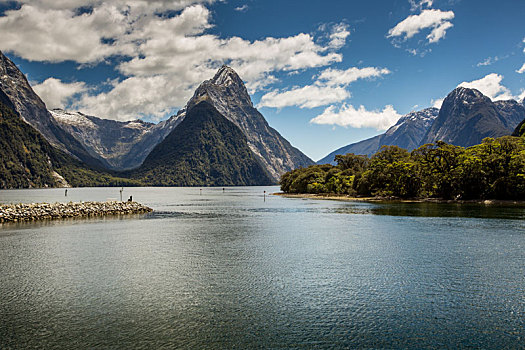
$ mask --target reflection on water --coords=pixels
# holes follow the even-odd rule
[[[290,199],[274,196],[263,197],[263,192],[276,192],[276,188],[251,188],[203,189],[201,196],[198,188],[171,189],[125,188],[125,194],[155,209],[153,213],[142,215],[12,224],[0,226],[0,348],[171,348],[458,348],[522,348],[525,337],[525,232],[524,209],[517,207],[423,203],[372,203]],[[0,202],[65,201],[63,191],[49,190],[0,191]],[[71,189],[67,200],[106,200],[119,190],[111,189]]]
[[[342,214],[364,214],[417,217],[452,217],[505,219],[514,220],[525,220],[525,207],[520,205],[507,204],[457,203],[434,203],[430,202],[414,203],[392,202],[377,202],[375,203],[350,203],[349,205],[335,209],[334,212]]]

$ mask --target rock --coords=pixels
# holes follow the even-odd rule
[[[76,203],[70,202],[66,204],[60,203],[48,204],[50,203],[4,205],[0,205],[0,223],[9,222],[28,221],[50,219],[59,219],[77,217],[81,217],[130,214],[137,214],[151,212],[153,209],[136,202],[90,202]]]

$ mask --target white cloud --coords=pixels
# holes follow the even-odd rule
[[[235,8],[234,10],[240,12],[244,12],[248,10],[249,6],[246,4],[243,5]]]
[[[516,70],[516,72],[521,74],[525,72],[525,62],[520,69]]]
[[[313,108],[343,101],[351,96],[350,92],[345,88],[355,80],[379,77],[391,73],[388,69],[384,68],[368,67],[362,68],[352,67],[346,70],[326,69],[319,74],[314,84],[301,87],[296,87],[286,91],[281,91],[275,90],[268,93],[263,96],[258,106],[265,107],[282,108],[288,106],[298,106],[301,108]]]
[[[74,96],[89,91],[84,82],[65,83],[58,79],[50,78],[41,83],[33,86],[33,88],[37,94],[41,97],[48,109],[57,108],[65,108]]]
[[[453,27],[453,23],[445,21],[439,25],[433,28],[433,29],[430,34],[425,38],[427,38],[429,43],[436,43],[440,40],[445,37],[446,33],[447,30]]]
[[[525,89],[522,89],[520,93],[516,98],[517,101],[521,101],[522,103],[525,102]]]
[[[392,73],[388,69],[384,68],[368,67],[362,68],[352,67],[346,70],[328,69],[322,71],[318,78],[319,83],[324,84],[331,86],[336,85],[346,86],[355,81],[361,79],[379,77]]]
[[[499,56],[489,57],[482,61],[476,64],[477,67],[484,66],[488,66],[493,64],[503,59],[509,58],[508,57],[508,55],[504,55],[506,56]]]
[[[440,109],[444,100],[444,98],[439,98],[437,99],[432,99],[431,102],[432,107]]]
[[[420,10],[425,7],[430,8],[431,8],[433,4],[433,0],[409,0],[409,2],[411,5],[411,11],[415,11]]]
[[[517,101],[525,102],[525,89],[522,89],[520,94],[517,97]]]
[[[293,36],[278,38],[270,37],[252,41],[237,37],[223,38],[206,32],[213,26],[210,12],[204,5],[215,0],[85,0],[25,0],[19,2],[22,7],[7,12],[0,19],[0,50],[11,52],[27,60],[50,62],[74,61],[79,64],[95,64],[115,55],[122,55],[128,58],[121,60],[117,68],[125,77],[114,82],[111,90],[94,96],[83,94],[71,103],[74,107],[88,113],[114,119],[134,119],[142,115],[152,115],[160,119],[175,108],[182,107],[198,84],[212,76],[223,63],[227,63],[239,73],[252,93],[263,88],[276,81],[275,73],[300,71],[311,68],[327,66],[333,63],[342,61],[342,55],[335,51],[343,46],[349,34],[347,25],[336,25],[327,29],[329,41],[322,45],[310,34],[300,33]],[[80,5],[84,10],[78,12]]]
[[[403,41],[410,39],[424,29],[431,28],[431,32],[426,37],[429,43],[436,43],[445,37],[447,30],[454,25],[450,22],[455,16],[453,11],[443,11],[435,9],[426,9],[419,14],[410,16],[405,19],[389,30],[387,37],[392,38],[401,37]]]
[[[294,88],[285,92],[273,91],[266,94],[262,97],[258,107],[266,107],[281,108],[289,106],[297,106],[301,108],[313,108],[342,101],[350,97],[350,93],[345,89],[340,87],[308,85],[303,87]]]
[[[329,37],[330,41],[329,46],[334,49],[339,49],[345,45],[346,43],[347,38],[350,36],[350,32],[347,25],[343,23],[336,25],[333,28],[331,33]]]
[[[515,98],[511,93],[509,89],[500,83],[502,82],[503,76],[495,73],[491,73],[480,79],[469,82],[463,82],[457,86],[476,89],[488,97],[495,101],[498,100],[506,100]]]
[[[334,105],[326,108],[324,112],[311,120],[310,122],[316,124],[335,125],[358,128],[369,127],[374,128],[380,131],[388,129],[391,126],[398,121],[401,116],[391,105],[386,105],[382,111],[369,111],[362,105],[357,109],[351,105],[343,104],[338,111]]]

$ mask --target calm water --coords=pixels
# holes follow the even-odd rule
[[[525,208],[420,204],[374,204],[292,199],[270,196],[263,202],[263,191],[276,192],[277,188],[252,187],[219,189],[200,189],[146,188],[124,189],[124,195],[155,208],[155,213],[128,217],[99,218],[26,224],[4,224],[0,229],[0,348],[111,348],[115,349],[232,348],[394,348],[398,347],[433,348],[479,347],[486,348],[525,348]],[[70,189],[66,200],[63,189],[0,191],[0,203],[18,202],[98,200],[117,199],[118,189]]]

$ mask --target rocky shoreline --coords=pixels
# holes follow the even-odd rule
[[[58,219],[99,216],[114,215],[136,214],[145,213],[153,211],[152,209],[137,202],[127,202],[110,201],[106,202],[85,202],[75,203],[71,202],[67,203],[42,203],[20,204],[0,205],[0,223]]]

